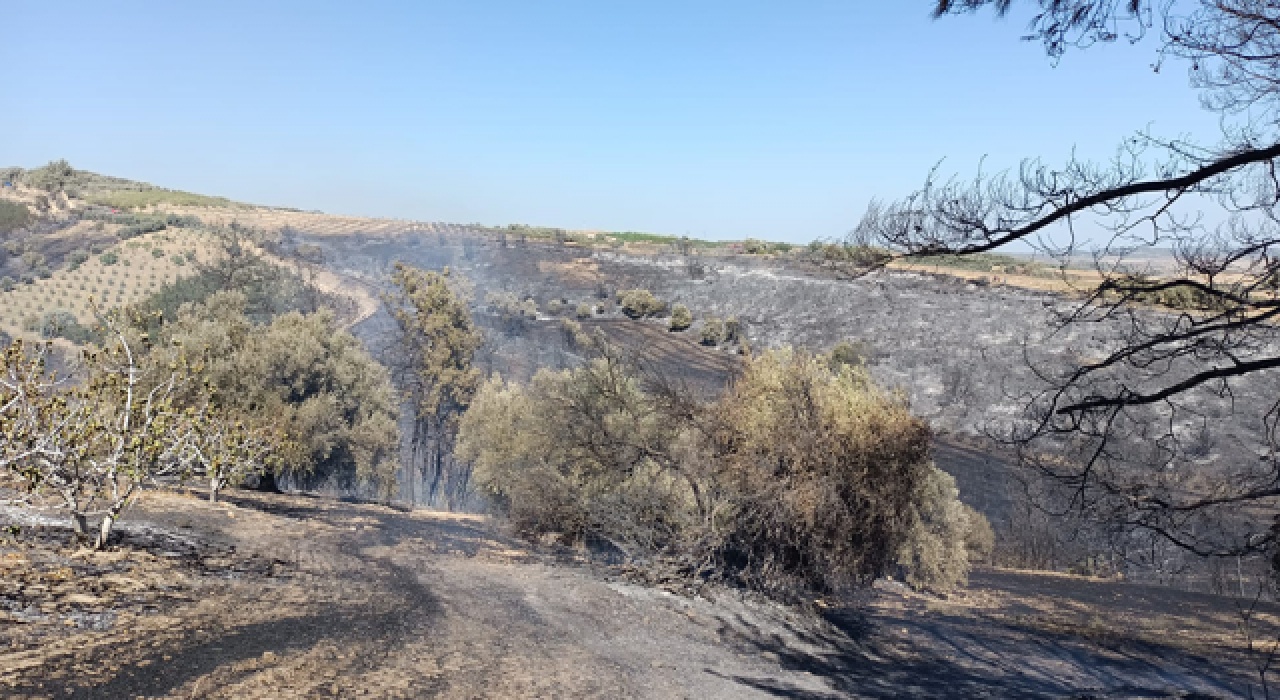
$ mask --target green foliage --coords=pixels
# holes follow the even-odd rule
[[[665,311],[666,305],[655,297],[646,289],[636,289],[620,293],[622,312],[631,318],[636,319],[655,316]]]
[[[186,264],[186,258],[181,255],[174,255],[170,257],[170,261],[177,266],[182,266]]]
[[[82,345],[97,340],[97,335],[88,328],[80,324],[76,316],[68,311],[56,310],[45,313],[36,320],[35,326],[32,330],[38,333],[40,337],[47,340],[61,337],[77,345]]]
[[[212,197],[174,190],[153,189],[142,191],[119,190],[92,194],[87,199],[93,203],[119,209],[134,209],[145,208],[163,204],[175,206],[224,207],[237,206],[237,203],[222,197]]]
[[[0,199],[0,233],[5,233],[25,227],[35,218],[25,204],[7,199]]]
[[[0,291],[8,292],[13,290],[16,285],[15,280],[8,276],[0,277]]]
[[[742,242],[743,250],[745,253],[754,255],[767,254],[771,252],[769,244],[760,240],[752,238],[748,238]]]
[[[673,245],[679,247],[715,248],[723,245],[718,242],[669,235],[638,232],[610,232],[605,234],[616,241],[625,242],[652,243]]]
[[[117,253],[108,251],[99,256],[99,259],[102,264],[106,266],[113,266],[119,261],[119,257]]]
[[[202,303],[217,292],[234,291],[241,293],[245,299],[245,313],[254,323],[266,323],[276,316],[292,311],[313,313],[325,307],[338,308],[342,301],[315,288],[293,270],[274,264],[258,255],[233,236],[221,240],[221,252],[208,264],[196,264],[195,274],[182,277],[166,284],[138,307],[151,315],[158,311],[164,319],[173,319],[182,305],[190,303]]]
[[[423,500],[432,504],[442,494],[446,505],[452,509],[461,505],[470,493],[470,467],[452,462],[451,455],[459,418],[468,408],[480,382],[480,372],[472,366],[474,355],[484,341],[482,335],[475,329],[463,295],[454,288],[448,268],[441,272],[427,271],[398,262],[391,274],[395,292],[383,298],[399,329],[398,348],[401,361],[397,366],[397,380],[408,392],[415,416],[414,454],[431,453],[432,458],[416,465],[424,474],[429,491]]]
[[[76,266],[80,265],[89,260],[90,256],[90,252],[82,248],[78,248],[70,253],[68,259],[71,264]]]
[[[67,186],[75,182],[77,172],[72,168],[66,160],[58,160],[36,169],[26,172],[23,177],[24,183],[31,187],[52,193],[64,190]]]
[[[216,391],[221,406],[246,419],[277,427],[290,441],[289,449],[282,452],[278,472],[305,486],[331,485],[385,497],[394,491],[398,440],[397,418],[399,409],[386,369],[374,361],[353,335],[338,327],[331,312],[281,314],[264,324],[255,324],[246,313],[248,301],[242,292],[215,292],[204,304],[184,306],[175,319],[152,333],[169,357],[181,353],[205,362],[204,377]]]
[[[1017,274],[1044,277],[1054,277],[1054,269],[1048,266],[1012,256],[994,253],[977,253],[962,255],[938,255],[914,258],[909,261],[914,264],[959,269],[977,272],[990,272],[998,274]]]
[[[687,306],[679,303],[673,306],[670,321],[669,330],[676,332],[687,330],[692,325],[693,317]]]
[[[1156,280],[1140,275],[1121,277],[1111,284],[1102,286],[1104,297],[1113,298],[1119,295],[1141,304],[1155,305],[1177,310],[1218,311],[1226,310],[1235,304],[1191,284]]]

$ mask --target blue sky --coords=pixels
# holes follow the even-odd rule
[[[893,198],[910,192],[941,157],[947,170],[970,175],[985,155],[987,170],[1013,166],[1028,154],[1059,163],[1072,152],[1105,159],[1125,135],[1148,126],[1158,134],[1216,137],[1217,117],[1201,110],[1181,64],[1154,73],[1155,44],[1116,44],[1068,54],[1055,68],[1038,45],[1022,41],[1026,14],[997,21],[990,13],[932,21],[929,0],[773,2],[508,2],[72,2],[16,0],[5,7],[7,44],[0,70],[0,165],[34,166],[63,157],[77,167],[257,203],[349,214],[497,224],[518,222],[580,229],[639,230],[727,239],[751,236],[800,242],[839,235],[856,224],[870,197]]]

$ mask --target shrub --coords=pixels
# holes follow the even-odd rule
[[[634,319],[658,315],[666,309],[665,305],[651,294],[648,290],[636,289],[621,294],[621,307],[624,314]]]
[[[669,330],[676,332],[687,330],[692,325],[693,319],[692,315],[686,305],[682,304],[675,304],[673,307],[670,321]]]
[[[165,253],[161,248],[158,247],[151,249],[151,254],[154,259],[159,259],[164,257]]]
[[[5,233],[25,227],[32,221],[33,216],[25,204],[6,199],[0,199],[0,233]]]
[[[180,255],[174,255],[169,259],[174,265],[178,266],[182,266],[186,264],[186,260],[184,256]]]
[[[586,341],[597,356],[575,370],[539,372],[526,387],[494,377],[481,387],[460,426],[458,455],[475,463],[477,485],[524,536],[555,534],[568,543],[598,536],[618,547],[634,561],[662,565],[664,572],[731,581],[784,598],[799,590],[830,591],[866,584],[893,569],[922,525],[933,525],[940,513],[962,512],[952,489],[939,488],[929,458],[930,432],[899,398],[876,388],[863,370],[831,372],[827,359],[789,350],[747,359],[742,377],[720,401],[710,403],[664,390],[649,394],[646,378],[597,335]]]
[[[69,256],[69,259],[72,265],[80,265],[87,261],[90,257],[90,253],[82,247],[71,252]]]
[[[106,252],[99,256],[99,259],[102,264],[106,266],[114,266],[119,260],[118,254],[114,252]]]
[[[15,240],[10,240],[3,243],[3,248],[7,254],[14,256],[20,255],[25,251],[22,242]]]
[[[47,312],[37,319],[36,326],[33,330],[39,333],[42,338],[47,339],[62,337],[78,345],[84,344],[94,339],[91,331],[79,323],[77,318],[69,312],[60,310]]]
[[[593,312],[594,306],[585,302],[581,302],[576,309],[576,316],[580,319],[585,319],[591,317]]]
[[[965,544],[970,562],[980,561],[989,563],[995,547],[995,533],[986,517],[982,514],[966,504],[963,507],[968,527],[965,536]]]
[[[15,282],[10,276],[0,277],[0,291],[6,292],[11,291],[16,287]]]
[[[868,365],[873,354],[870,346],[863,340],[845,341],[838,342],[829,353],[829,360],[834,370],[845,366],[860,367]]]
[[[964,582],[969,566],[966,542],[970,532],[969,516],[960,502],[953,477],[932,466],[910,511],[912,521],[910,531],[897,557],[904,581],[915,589],[948,590]]]
[[[560,321],[560,328],[566,344],[572,348],[589,346],[589,338],[579,323],[573,320],[565,318]]]
[[[724,321],[724,342],[731,343],[739,340],[741,336],[741,325],[736,317],[730,317]]]
[[[30,269],[35,269],[45,264],[45,256],[35,251],[30,251],[31,250],[23,253],[21,257],[24,265]]]
[[[33,270],[34,274],[41,279],[48,279],[52,277],[52,270],[46,265],[40,265]]]
[[[547,308],[548,313],[554,315],[558,315],[564,310],[564,303],[560,300],[553,300],[548,303]]]
[[[763,254],[767,254],[770,250],[769,244],[753,238],[748,238],[743,243],[743,249],[745,253],[754,255]]]
[[[716,346],[723,342],[725,337],[725,329],[723,321],[717,318],[712,317],[705,320],[700,334],[700,341],[703,345],[712,346]]]
[[[492,292],[486,295],[486,303],[490,311],[498,315],[505,330],[509,332],[520,332],[524,330],[527,324],[537,319],[537,304],[532,298],[520,299],[514,292]]]

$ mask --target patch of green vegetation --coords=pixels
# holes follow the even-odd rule
[[[683,242],[693,247],[706,248],[715,248],[724,245],[720,242],[684,237],[680,237],[669,235],[638,232],[609,232],[604,235],[616,240],[627,242],[650,243],[678,245]]]
[[[120,190],[91,194],[87,199],[93,203],[120,209],[138,209],[163,204],[175,206],[190,206],[223,207],[238,206],[237,202],[221,197],[214,197],[174,190],[157,190],[136,191]]]
[[[992,253],[977,253],[965,255],[941,255],[913,258],[906,261],[914,264],[934,266],[980,272],[992,272],[1008,274],[1020,274],[1036,276],[1053,275],[1054,269],[1046,265],[1007,255]]]
[[[9,200],[0,199],[0,233],[11,231],[25,226],[34,218],[25,204]]]

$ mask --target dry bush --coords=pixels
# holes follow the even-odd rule
[[[876,388],[862,370],[831,371],[826,358],[785,350],[747,359],[743,376],[719,402],[699,400],[630,363],[597,336],[583,340],[597,356],[574,370],[539,372],[527,386],[490,378],[480,389],[460,425],[458,455],[474,463],[476,483],[522,535],[539,536],[554,532],[569,543],[592,537],[609,541],[633,560],[696,578],[724,580],[783,597],[803,589],[827,591],[865,584],[891,570],[914,530],[938,521],[937,512],[964,514],[952,488],[929,486],[937,481],[929,457],[929,431],[923,422],[911,416],[901,398]],[[949,582],[938,579],[931,586],[944,589]],[[964,569],[962,526],[960,569]]]
[[[705,320],[700,334],[700,341],[703,345],[712,346],[716,346],[723,342],[725,338],[725,327],[724,322],[717,318],[712,317]]]
[[[580,319],[590,318],[594,312],[594,306],[586,302],[581,302],[576,308],[576,316]]]
[[[911,509],[912,521],[908,536],[899,551],[898,560],[904,580],[915,589],[946,590],[964,583],[969,567],[969,556],[967,541],[971,530],[969,517],[964,505],[959,502],[954,478],[932,466]]]
[[[646,289],[635,289],[621,294],[621,306],[623,313],[632,318],[643,318],[658,315],[666,309],[666,305],[655,297]]]
[[[769,352],[748,361],[742,378],[719,405],[719,423],[727,427],[731,442],[723,448],[725,466],[718,470],[720,479],[733,491],[734,524],[720,549],[723,568],[734,569],[754,588],[784,591],[797,586],[827,591],[866,583],[888,571],[916,520],[912,516],[932,468],[929,459],[929,431],[923,421],[911,416],[902,400],[875,387],[865,373],[849,370],[833,374],[823,359],[800,351]]]
[[[672,310],[669,329],[676,332],[687,330],[692,325],[693,319],[691,312],[685,304],[675,304]]]

